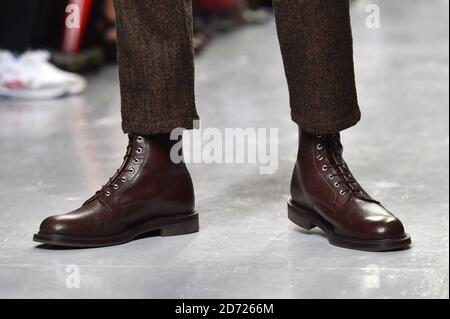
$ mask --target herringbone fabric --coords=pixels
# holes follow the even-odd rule
[[[118,35],[118,54],[122,101],[123,128],[126,133],[155,134],[168,132],[177,127],[192,128],[193,120],[198,118],[195,105],[194,82],[194,60],[192,44],[192,6],[190,0],[115,0],[118,19],[117,23]],[[353,52],[348,0],[274,0],[275,12],[279,39],[289,87],[292,119],[308,132],[320,134],[335,133],[354,125],[360,120],[360,111],[358,106],[354,75]]]

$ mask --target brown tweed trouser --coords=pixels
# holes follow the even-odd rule
[[[117,15],[119,72],[121,87],[123,128],[126,133],[149,134],[166,133],[177,127],[192,128],[194,119],[198,119],[195,103],[194,86],[194,60],[192,44],[192,6],[190,0],[115,0]],[[322,134],[335,133],[355,125],[361,116],[358,104],[354,76],[353,49],[348,0],[274,0],[275,11],[278,33],[290,94],[292,120],[309,133]]]

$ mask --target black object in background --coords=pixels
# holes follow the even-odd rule
[[[4,1],[2,4],[2,8],[0,11],[0,48],[20,52],[24,51],[31,46],[35,39],[36,35],[36,24],[38,24],[40,7],[39,1],[33,0],[19,0],[15,1]]]
[[[65,1],[45,0],[14,0],[12,1],[3,1],[1,6],[0,15],[0,48],[19,53],[31,48],[50,47],[56,46],[60,38],[61,25],[64,14],[54,14],[57,12],[64,12],[64,7]]]

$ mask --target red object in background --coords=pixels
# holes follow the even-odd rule
[[[193,5],[195,9],[208,11],[212,13],[217,13],[229,11],[235,9],[237,4],[235,0],[193,0]]]
[[[67,7],[64,23],[63,37],[62,39],[61,50],[63,53],[74,54],[80,51],[87,26],[92,8],[93,0],[68,0]],[[75,21],[79,21],[79,27],[74,27],[71,24]],[[75,20],[71,19],[76,15]],[[69,10],[73,8],[76,10]]]

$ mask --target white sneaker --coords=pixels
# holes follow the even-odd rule
[[[86,82],[81,76],[60,70],[54,66],[49,61],[50,54],[45,51],[29,51],[17,58],[7,51],[0,51],[0,96],[12,98],[32,100],[51,99],[69,95],[81,93],[86,87]]]
[[[64,71],[59,69],[49,62],[50,56],[49,52],[40,50],[35,51],[29,51],[25,53],[19,58],[19,62],[25,69],[29,68],[35,72],[39,79],[49,84],[65,86],[67,93],[71,95],[80,93],[84,91],[87,84],[84,78],[76,74]]]

